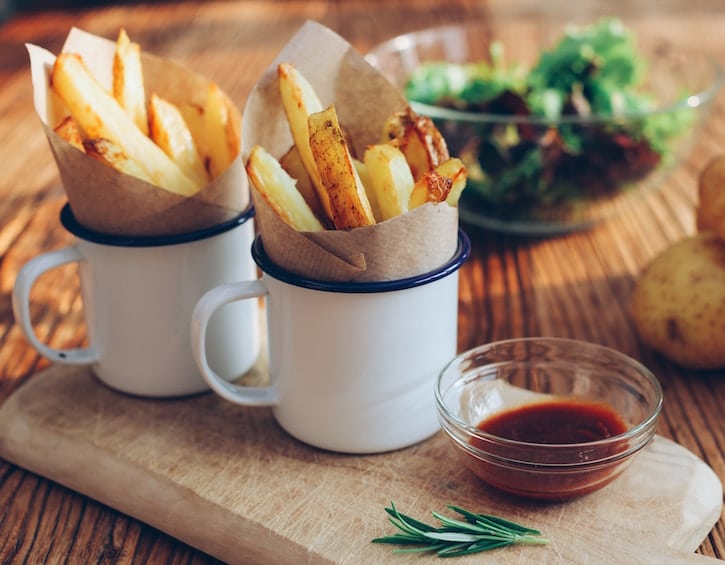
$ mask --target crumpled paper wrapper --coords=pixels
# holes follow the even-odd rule
[[[278,217],[252,185],[251,192],[256,211],[255,218],[266,252],[275,263],[299,275],[324,281],[388,281],[426,273],[446,263],[456,251],[458,238],[458,210],[445,203],[423,205],[405,214],[371,226],[345,231],[297,232]],[[308,20],[282,50],[249,95],[243,114],[242,154],[245,164],[252,148],[258,144],[279,159],[293,144],[278,88],[277,67],[282,61],[294,65],[313,86],[324,106],[334,103],[343,129],[349,138],[353,155],[362,156],[367,145],[380,142],[384,122],[393,112],[404,110],[408,105],[401,93],[342,38],[321,24]]]
[[[180,196],[131,176],[120,173],[109,166],[90,158],[57,135],[53,129],[65,112],[49,85],[49,78],[56,55],[36,45],[27,44],[30,59],[35,109],[41,121],[57,164],[63,185],[75,217],[86,228],[109,234],[131,236],[160,236],[181,234],[213,226],[236,217],[248,207],[250,200],[247,177],[240,155],[222,174],[192,197]],[[147,95],[153,92],[175,104],[191,103],[203,107],[210,81],[173,62],[142,52],[142,62]],[[62,51],[79,53],[99,82],[110,89],[112,84],[112,64],[115,42],[72,28],[67,37]]]

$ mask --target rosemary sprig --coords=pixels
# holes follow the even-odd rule
[[[372,543],[384,543],[404,546],[393,551],[397,553],[433,552],[442,557],[453,557],[486,551],[514,544],[546,544],[550,541],[542,536],[540,531],[523,526],[496,516],[484,514],[476,514],[452,505],[447,507],[462,516],[464,520],[450,518],[436,512],[431,512],[441,523],[440,527],[431,526],[399,512],[391,501],[391,508],[384,508],[389,515],[389,521],[400,531],[395,534],[373,539]]]

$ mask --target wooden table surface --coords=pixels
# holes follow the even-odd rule
[[[279,50],[306,19],[314,19],[337,31],[362,52],[393,35],[432,25],[483,17],[495,24],[519,17],[542,23],[570,20],[590,21],[601,15],[620,15],[644,30],[665,34],[679,44],[709,52],[725,65],[725,8],[720,0],[614,1],[610,2],[557,0],[403,1],[313,0],[303,2],[252,0],[235,2],[132,3],[89,8],[64,8],[45,1],[45,11],[19,12],[0,25],[0,321],[0,403],[49,363],[32,350],[14,322],[10,295],[18,269],[34,255],[69,244],[71,237],[59,226],[58,212],[66,200],[50,150],[33,107],[26,42],[37,44],[57,53],[71,25],[113,39],[122,25],[148,52],[175,59],[217,81],[241,108],[252,86]],[[553,239],[525,239],[470,229],[473,256],[461,271],[459,348],[515,336],[552,335],[584,339],[614,347],[644,362],[660,378],[665,392],[665,405],[658,432],[686,447],[706,462],[725,482],[725,371],[697,372],[679,368],[642,345],[634,332],[627,304],[638,273],[663,247],[695,231],[696,176],[708,159],[725,150],[725,112],[722,95],[692,155],[661,189],[609,221],[589,231]],[[215,560],[146,525],[0,459],[0,563],[209,563]],[[77,278],[73,268],[62,268],[42,277],[33,293],[38,309],[37,334],[55,348],[81,345],[85,335]],[[721,518],[697,552],[725,559],[725,520]]]

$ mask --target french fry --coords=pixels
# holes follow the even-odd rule
[[[182,170],[185,174],[200,186],[204,185],[209,181],[208,176],[191,133],[181,113],[176,106],[153,93],[149,101],[149,136]]]
[[[296,188],[301,194],[312,211],[319,220],[327,227],[332,227],[318,197],[317,191],[311,180],[303,163],[296,145],[293,145],[279,160],[281,165],[289,175],[297,181]]]
[[[321,231],[323,227],[307,204],[304,198],[295,186],[296,182],[283,168],[278,161],[260,146],[255,146],[250,153],[246,167],[249,177],[251,181],[268,204],[288,225],[299,231]]]
[[[309,119],[311,114],[323,111],[323,105],[313,88],[303,75],[296,68],[289,64],[283,63],[278,66],[279,90],[292,137],[301,159],[316,190],[321,204],[328,218],[332,219],[332,211],[327,192],[322,182],[310,145]]]
[[[364,161],[367,175],[365,185],[367,193],[376,221],[380,222],[404,213],[408,210],[409,202],[415,183],[409,166],[403,153],[395,147],[389,144],[371,145],[365,152]]]
[[[452,187],[446,199],[446,203],[454,207],[458,205],[461,195],[467,184],[467,170],[462,160],[455,158],[450,158],[435,169],[440,174],[452,180]]]
[[[353,157],[333,104],[324,109],[320,100],[310,83],[290,64],[282,63],[277,66],[278,83],[283,106],[294,144],[278,163],[290,178],[276,183],[288,186],[297,179],[296,193],[300,194],[324,228],[344,230],[367,226],[393,218],[427,202],[446,203],[455,208],[466,184],[467,170],[460,159],[450,157],[445,141],[431,119],[419,116],[410,108],[392,115],[384,124],[381,143],[368,146],[362,160]],[[284,219],[284,211],[277,202],[272,207]]]
[[[423,116],[419,116],[410,109],[406,112],[399,112],[392,115],[384,125],[383,139],[391,143],[400,149],[405,156],[415,180],[420,179],[424,173],[430,171],[450,158],[449,152],[444,139],[430,118]]]
[[[458,158],[451,158],[432,170],[427,172],[416,182],[410,197],[409,209],[413,209],[428,202],[445,202],[455,207],[466,184],[466,168]]]
[[[133,176],[150,183],[151,181],[146,172],[139,164],[128,157],[119,146],[107,139],[101,138],[89,138],[82,142],[85,153],[91,157],[123,173]]]
[[[371,183],[370,179],[370,175],[367,167],[364,162],[358,159],[353,157],[353,164],[358,175],[364,187],[372,208],[372,202],[369,195],[370,191],[368,188]],[[375,216],[374,208],[373,210],[373,215]]]
[[[442,202],[446,199],[450,192],[453,184],[452,180],[442,175],[436,171],[432,170],[425,173],[416,183],[410,199],[409,208],[413,209],[426,203],[431,202],[435,203]]]
[[[75,122],[71,116],[66,116],[54,127],[54,132],[60,136],[63,139],[75,147],[84,152],[85,152],[83,145],[83,140],[79,130]]]
[[[186,175],[152,140],[142,133],[117,102],[96,80],[90,72],[79,55],[71,53],[61,53],[56,57],[51,76],[51,86],[65,104],[70,114],[87,138],[105,138],[118,145],[126,156],[137,163],[141,167],[152,184],[183,196],[190,196],[196,193],[201,187]]]
[[[206,166],[212,179],[216,178],[227,169],[232,162],[240,154],[241,138],[241,119],[237,110],[228,98],[215,83],[210,83],[203,114],[204,119],[206,154],[207,161]]]
[[[206,156],[209,152],[207,146],[206,139],[204,107],[200,105],[191,103],[184,103],[177,106],[191,134],[202,161],[206,169]]]
[[[331,105],[325,110],[311,114],[309,118],[309,144],[324,187],[328,197],[332,220],[336,229],[343,230],[375,224],[375,219],[364,187],[356,170],[346,141],[338,120],[334,105]]]
[[[116,42],[113,61],[112,74],[113,96],[137,126],[145,135],[149,134],[145,91],[139,44],[130,41],[125,29],[121,29]]]

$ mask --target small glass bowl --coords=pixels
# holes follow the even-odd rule
[[[542,500],[566,500],[596,491],[618,477],[654,436],[663,401],[662,389],[656,377],[644,366],[627,356],[610,348],[582,341],[559,338],[520,338],[483,345],[463,353],[451,361],[439,375],[435,391],[436,403],[442,428],[468,468],[485,482],[503,491],[523,497]],[[507,439],[483,431],[478,427],[481,422],[501,412],[532,404],[559,400],[601,404],[615,411],[627,428],[624,432],[602,439],[577,443],[537,443]]]
[[[723,80],[721,66],[705,53],[685,51],[663,38],[637,33],[639,52],[647,69],[647,81],[642,90],[655,97],[659,105],[650,110],[624,114],[563,115],[559,119],[536,116],[468,111],[410,101],[411,106],[417,113],[432,118],[447,142],[451,154],[462,158],[468,169],[468,185],[458,206],[462,223],[490,230],[532,236],[551,236],[587,229],[612,216],[652,189],[658,188],[688,156],[704,125]],[[542,29],[519,28],[516,21],[493,25],[486,21],[471,21],[464,24],[434,27],[398,36],[377,45],[366,55],[366,60],[403,91],[412,72],[424,62],[466,63],[488,60],[491,41],[500,40],[504,47],[507,62],[532,66],[543,50],[550,49],[566,28],[560,25],[542,24]],[[659,122],[682,123],[683,132],[659,142],[662,147],[652,151],[635,142],[636,132],[653,126],[655,116]],[[558,135],[573,135],[583,143],[578,153],[563,152],[546,166],[542,175],[534,175],[526,165],[530,160],[558,154]],[[500,149],[498,140],[513,138],[522,140],[505,149]],[[526,41],[518,40],[523,32],[528,36]]]

